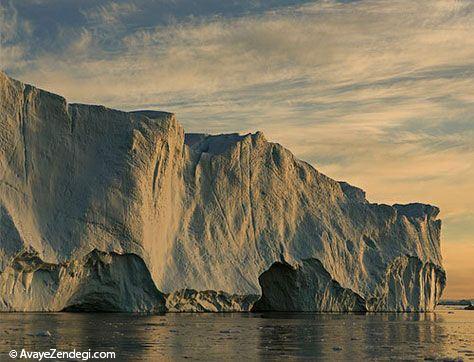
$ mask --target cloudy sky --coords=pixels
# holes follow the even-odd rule
[[[443,249],[448,277],[447,298],[474,297],[474,1],[468,0],[363,0],[359,1],[249,0],[230,1],[214,0],[101,1],[97,0],[1,0],[0,5],[1,43],[0,66],[11,76],[63,95],[71,102],[96,103],[125,110],[140,109],[160,109],[174,112],[188,131],[222,132],[263,130],[268,139],[282,144],[329,176],[363,187],[370,201],[384,203],[420,201],[437,205],[443,210]]]

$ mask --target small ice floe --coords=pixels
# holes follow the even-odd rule
[[[44,331],[40,331],[36,333],[36,336],[41,337],[51,337],[52,335],[50,331],[46,330]]]

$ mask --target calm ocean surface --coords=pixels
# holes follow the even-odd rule
[[[0,313],[0,361],[14,360],[7,355],[10,350],[45,351],[54,348],[63,351],[79,350],[84,351],[114,351],[119,361],[192,359],[207,360],[272,360],[282,358],[336,360],[378,360],[399,359],[403,360],[450,359],[474,360],[474,312],[453,308],[441,308],[436,313],[378,314],[356,315],[352,314],[274,313],[216,314],[173,314],[159,315],[55,313],[51,314],[29,313]]]

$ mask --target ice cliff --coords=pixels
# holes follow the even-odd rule
[[[216,135],[186,134],[172,113],[151,111],[123,112],[93,105],[68,104],[64,98],[14,80],[0,72],[0,311],[97,310],[140,311],[185,310],[204,311],[250,310],[254,301],[244,295],[262,294],[253,310],[398,311],[433,310],[446,283],[440,250],[440,222],[437,207],[422,204],[386,205],[369,203],[361,189],[325,176],[278,144],[267,141],[262,133]]]

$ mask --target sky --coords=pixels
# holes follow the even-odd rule
[[[174,112],[188,132],[222,133],[263,131],[267,139],[281,144],[328,176],[362,187],[371,202],[394,204],[418,201],[440,206],[442,222],[442,248],[449,281],[444,298],[474,297],[474,0],[362,0],[358,1],[248,0],[235,1],[207,0],[108,1],[104,0],[0,0],[1,68],[10,76],[62,95],[72,102],[99,104],[124,110],[156,109]]]

